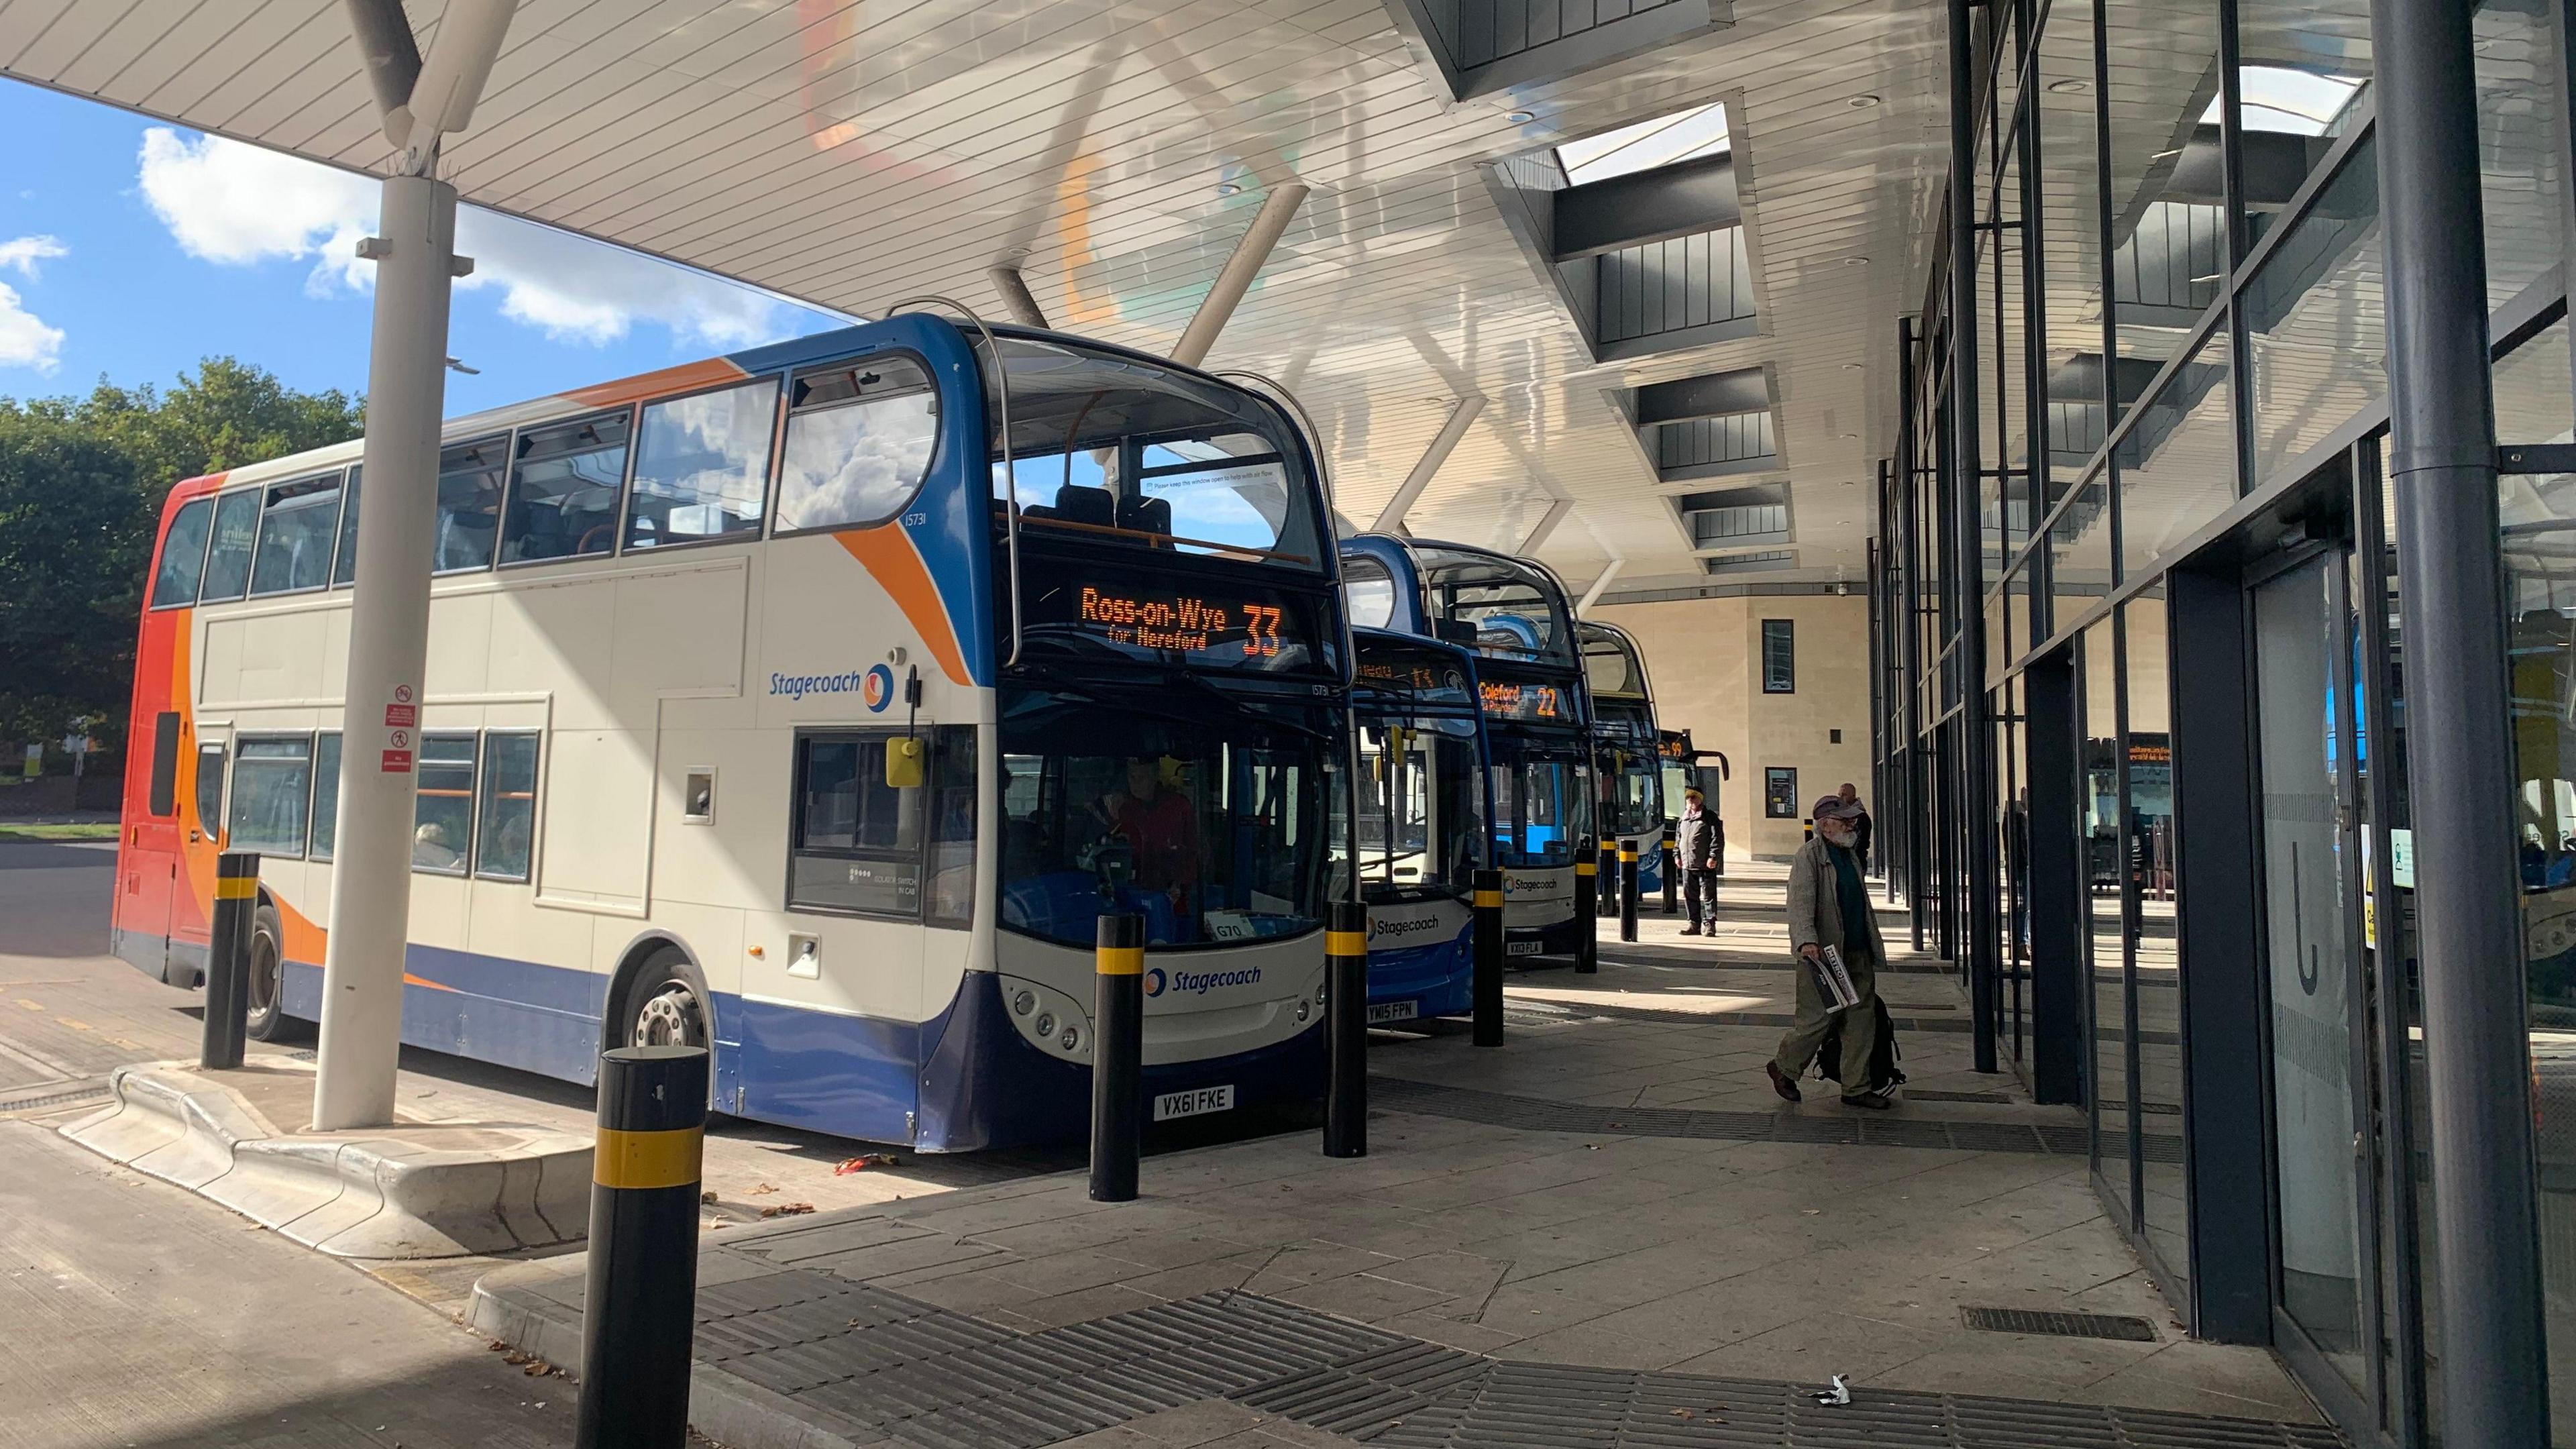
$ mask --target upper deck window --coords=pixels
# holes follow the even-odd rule
[[[1645,694],[1644,682],[1626,648],[1616,637],[1590,633],[1587,625],[1583,642],[1584,662],[1588,686],[1595,696],[1623,695],[1637,696]]]
[[[994,438],[995,499],[1017,498],[1026,538],[1129,546],[1321,569],[1319,511],[1292,432],[1270,406],[1252,394],[1150,362],[1038,339],[1005,336],[1000,343],[1009,373],[1012,473],[1001,475],[999,437]],[[987,379],[987,409],[998,435],[1000,404]]]
[[[1395,586],[1391,576],[1383,564],[1368,558],[1346,557],[1342,562],[1342,577],[1350,623],[1355,627],[1384,628],[1391,626],[1395,603]]]
[[[212,528],[212,539],[198,596],[204,602],[242,599],[248,581],[262,495],[256,489],[232,492],[217,499]]]
[[[775,521],[776,532],[868,526],[891,518],[913,497],[926,476],[937,436],[939,408],[928,372],[917,360],[901,355],[875,355],[797,373],[792,382]]]
[[[520,432],[502,528],[501,562],[514,563],[608,552],[612,548],[628,450],[632,413],[621,410]]]
[[[324,587],[329,575],[341,504],[341,477],[336,474],[274,485],[266,491],[250,588],[253,596]]]
[[[1425,580],[1426,603],[1437,618],[1474,627],[1476,648],[1487,655],[1574,667],[1577,658],[1562,617],[1562,596],[1551,576],[1520,561],[1479,554],[1429,549],[1420,551]]]
[[[737,387],[649,404],[644,408],[627,521],[625,547],[630,550],[758,532],[776,416],[778,380],[769,376]]]
[[[182,506],[173,517],[165,535],[150,602],[155,609],[194,604],[204,566],[214,500],[201,497]]]
[[[441,451],[433,550],[434,570],[441,573],[490,569],[500,528],[509,452],[509,439],[503,435],[448,446]]]

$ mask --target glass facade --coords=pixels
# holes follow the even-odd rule
[[[1996,977],[1979,1035],[2040,1100],[2081,1104],[2099,1196],[2196,1335],[2272,1345],[2356,1443],[2438,1443],[2444,1380],[2405,708],[2409,655],[2388,449],[2389,334],[2379,144],[2380,66],[2365,0],[2000,0],[1974,12],[1974,208],[1947,235],[1974,258],[1972,294],[1942,265],[1896,337],[1904,418],[1881,470],[1875,589],[1882,782],[1891,884],[1924,948]],[[2576,414],[2567,301],[2568,72],[2557,9],[2490,0],[2471,14],[2497,436],[2509,469],[2498,481],[2498,541],[2510,632],[2489,661],[2509,682],[2529,1068],[2554,1443],[2576,1444],[2576,743],[2576,450]],[[1951,387],[1952,336],[1976,339],[1974,407]],[[1953,518],[1971,509],[1979,547],[1953,552]],[[1991,891],[1969,883],[1988,841],[1996,859]],[[1961,678],[1972,640],[1984,644],[1984,677]]]

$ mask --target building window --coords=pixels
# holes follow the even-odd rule
[[[474,873],[481,878],[525,883],[530,875],[534,805],[538,774],[539,736],[534,732],[493,732],[485,736],[480,788]]]
[[[1794,624],[1793,620],[1767,619],[1761,622],[1762,656],[1762,689],[1765,694],[1795,693]]]
[[[1802,818],[1798,802],[1797,771],[1794,767],[1767,767],[1765,771],[1764,813],[1766,818],[1795,820]]]
[[[891,517],[911,498],[926,475],[938,430],[937,399],[926,369],[908,358],[879,356],[802,373],[793,380],[774,526],[778,532],[872,525]]]
[[[231,848],[277,858],[300,858],[305,854],[307,814],[311,791],[311,738],[302,735],[249,739],[238,741],[228,831]]]
[[[423,734],[418,757],[413,864],[414,871],[463,876],[470,855],[477,760],[477,735],[470,733]]]
[[[917,918],[921,902],[922,789],[889,786],[885,772],[889,732],[825,732],[799,735],[795,746],[791,856],[787,903],[791,907]]]

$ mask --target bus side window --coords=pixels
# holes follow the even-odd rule
[[[486,733],[474,872],[480,878],[520,882],[529,880],[535,792],[537,787],[539,736],[533,731],[493,731]]]
[[[341,763],[341,735],[335,731],[319,733],[316,741],[311,815],[309,859],[326,862],[334,858],[336,843],[336,805]]]
[[[151,608],[185,607],[196,601],[205,563],[206,547],[214,504],[211,498],[199,498],[184,505],[175,513],[165,536],[151,598]]]
[[[931,879],[928,895],[929,917],[935,921],[963,925],[972,921],[979,784],[974,726],[938,726],[934,732]]]
[[[200,744],[197,752],[196,809],[199,828],[208,840],[219,839],[223,821],[225,746],[220,743]]]
[[[176,813],[175,780],[180,740],[180,716],[177,712],[165,711],[157,714],[154,723],[152,762],[147,807],[148,813],[157,817],[167,817]]]
[[[917,918],[921,907],[923,787],[895,789],[886,785],[885,758],[891,731],[800,733],[795,742],[788,905],[792,909],[818,909]]]
[[[217,502],[213,523],[211,544],[198,597],[205,602],[242,599],[247,585],[262,499],[261,490],[251,489],[224,494]]]

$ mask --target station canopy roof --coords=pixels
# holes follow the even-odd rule
[[[1415,534],[1517,550],[1561,499],[1573,503],[1535,551],[1578,588],[1617,558],[1619,591],[1713,583],[1681,498],[1719,486],[1789,503],[1792,534],[1766,564],[1782,579],[1862,579],[1876,459],[1893,452],[1897,316],[1918,306],[1946,157],[1943,8],[1923,0],[661,0],[523,0],[469,129],[448,139],[442,170],[467,200],[860,316],[927,292],[1006,316],[986,268],[1016,264],[1053,325],[1157,352],[1169,349],[1271,186],[1295,180],[1313,190],[1208,361],[1265,372],[1295,388],[1325,436],[1346,516],[1365,523],[1404,480],[1462,395],[1488,402],[1406,521]],[[345,168],[382,175],[391,160],[343,0],[0,0],[0,74]],[[1606,197],[1614,224],[1711,203],[1735,212],[1579,254],[1562,250],[1568,219],[1598,188],[1656,184],[1693,167],[1697,191]],[[1754,403],[1731,418],[1635,427],[1636,388],[1721,373],[1755,376]],[[1720,463],[1670,467],[1668,426],[1736,440]],[[408,0],[407,13],[427,50],[445,0]]]

